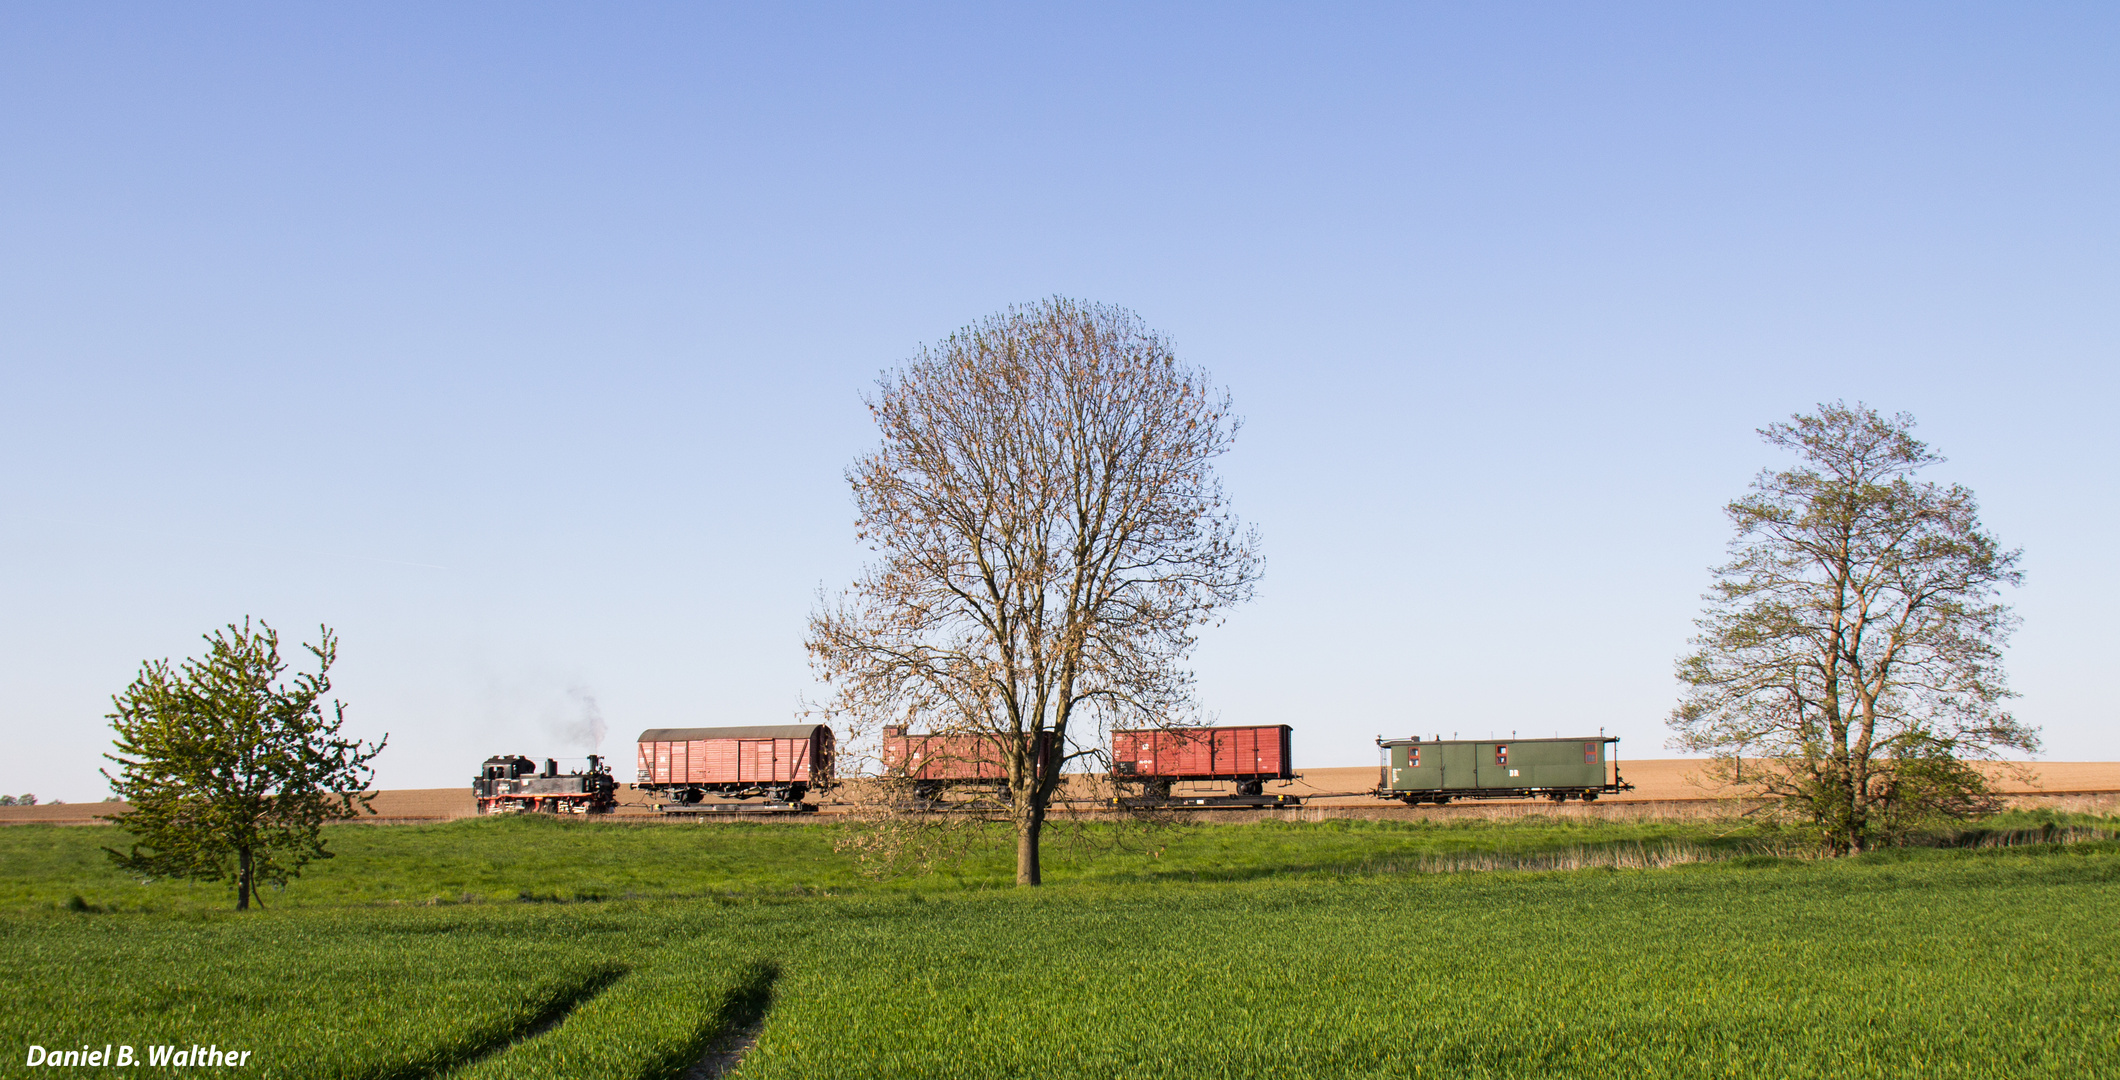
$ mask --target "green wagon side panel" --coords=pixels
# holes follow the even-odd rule
[[[1522,746],[1508,741],[1498,740],[1474,743],[1477,768],[1477,786],[1481,788],[1498,788],[1524,786],[1523,780],[1510,776],[1510,770],[1518,767],[1517,761],[1501,752],[1501,748],[1508,748],[1520,757],[1523,752]]]
[[[1601,743],[1592,743],[1586,740],[1532,740],[1508,743],[1508,765],[1502,772],[1513,773],[1498,786],[1543,787],[1566,787],[1597,786],[1606,782]]]
[[[1432,790],[1442,787],[1443,761],[1440,746],[1436,744],[1389,747],[1389,787],[1393,790]]]
[[[1472,740],[1393,744],[1388,747],[1387,789],[1397,791],[1465,790],[1479,788],[1578,788],[1603,786],[1607,781],[1605,743],[1600,739]]]
[[[1446,760],[1445,788],[1458,788],[1477,785],[1476,770],[1477,757],[1476,747],[1470,744],[1461,743],[1449,746],[1444,752]]]
[[[1459,742],[1431,742],[1390,748],[1390,790],[1425,791],[1476,786],[1476,757],[1470,744]]]

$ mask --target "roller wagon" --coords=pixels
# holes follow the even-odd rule
[[[637,742],[637,782],[632,786],[664,800],[657,807],[666,814],[769,812],[798,812],[815,809],[801,801],[810,793],[830,788],[834,778],[834,737],[830,726],[819,724],[705,728],[663,728],[643,730]]]
[[[1116,783],[1139,785],[1141,795],[1121,799],[1122,804],[1203,807],[1258,807],[1299,805],[1296,795],[1265,793],[1266,782],[1295,780],[1292,764],[1292,729],[1287,725],[1123,730],[1112,732],[1112,778]],[[1234,784],[1234,795],[1173,794],[1175,784],[1225,782]]]
[[[948,791],[998,799],[1007,798],[1007,764],[995,737],[976,734],[911,734],[905,726],[884,727],[883,765],[886,778],[910,785],[915,800],[930,803],[940,802]],[[1059,766],[1060,756],[1051,732],[1041,732],[1033,752],[1032,768],[1041,774]]]

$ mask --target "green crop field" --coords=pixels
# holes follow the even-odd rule
[[[246,916],[218,910],[222,889],[123,880],[88,857],[113,829],[0,829],[8,876],[0,948],[16,985],[0,1007],[11,1075],[48,1075],[24,1065],[23,1049],[208,1044],[252,1051],[249,1066],[215,1073],[264,1077],[675,1077],[728,1029],[764,1021],[736,1076],[1097,1077],[2075,1077],[2120,1074],[2120,842],[1899,850],[1828,862],[1753,854],[1762,839],[1726,823],[1210,826],[1146,833],[1088,830],[1056,851],[1054,886],[1009,889],[1001,854],[975,851],[957,873],[868,883],[823,826],[618,827],[534,819],[332,831],[340,855]],[[1599,852],[1684,851],[1694,860],[1659,870],[1598,867]],[[1589,870],[1450,872],[1511,861]]]
[[[549,899],[633,899],[919,889],[927,891],[1005,887],[1012,883],[1014,848],[1005,826],[990,826],[944,873],[918,880],[867,881],[853,859],[834,853],[835,825],[618,823],[518,816],[419,826],[332,828],[333,859],[313,864],[285,893],[266,890],[261,901],[270,907]],[[1109,884],[1240,880],[1397,871],[1454,859],[1587,857],[1600,852],[1740,854],[1764,841],[1750,827],[1700,820],[1623,823],[1553,817],[1514,821],[1267,823],[1243,827],[1199,826],[1143,830],[1102,824],[1055,829],[1048,837],[1048,877],[1054,881]],[[111,828],[24,827],[0,829],[0,858],[11,871],[0,884],[0,910],[62,905],[78,894],[87,905],[124,910],[216,910],[229,903],[226,887],[165,882],[143,883],[112,869],[101,848],[123,845],[124,833]]]

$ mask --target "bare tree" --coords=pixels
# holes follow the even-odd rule
[[[1017,884],[1040,883],[1040,836],[1066,764],[1094,754],[1110,721],[1170,726],[1190,715],[1192,675],[1183,665],[1200,629],[1249,596],[1259,571],[1255,536],[1233,517],[1212,466],[1237,432],[1228,399],[1128,310],[1057,298],[1006,311],[958,332],[882,377],[868,401],[883,443],[849,468],[861,536],[880,556],[836,601],[821,601],[807,640],[814,667],[833,689],[833,712],[858,733],[911,723],[941,735],[970,736],[992,746],[1017,840]]]
[[[1970,490],[1912,479],[1917,470],[1941,460],[1911,434],[1914,418],[1837,403],[1761,430],[1766,442],[1801,457],[1795,469],[1762,472],[1726,512],[1736,528],[1731,560],[1720,568],[1691,653],[1678,664],[1687,692],[1672,718],[1677,748],[1715,755],[1719,778],[1775,797],[1807,819],[1831,849],[1845,853],[1894,836],[1927,816],[1981,813],[1996,805],[1985,777],[1971,762],[1994,757],[2000,748],[2037,749],[2037,735],[2000,707],[2008,697],[2000,650],[2016,621],[1996,589],[2021,582],[2020,551],[2004,551],[1983,528]],[[1754,759],[1740,776],[1741,754]]]

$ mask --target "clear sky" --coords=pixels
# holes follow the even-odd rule
[[[487,754],[582,755],[592,706],[620,757],[646,726],[786,722],[813,691],[800,642],[817,590],[845,584],[861,561],[842,469],[875,438],[859,394],[914,347],[1013,303],[1058,294],[1131,306],[1230,389],[1247,425],[1224,469],[1235,506],[1265,537],[1262,593],[1206,637],[1197,659],[1203,703],[1226,723],[1292,723],[1299,766],[1368,764],[1376,734],[1611,731],[1628,757],[1663,757],[1673,669],[1729,532],[1720,510],[1772,456],[1754,429],[1833,398],[1911,412],[2003,540],[2026,551],[2011,675],[2054,760],[2118,760],[2115,462],[2120,462],[2120,6],[1909,4],[723,6],[7,4],[0,23],[0,792],[98,799],[109,701],[146,658],[194,654],[203,631],[251,614],[301,639],[328,622],[343,638],[337,686],[357,733],[390,733],[383,787],[458,786]]]

